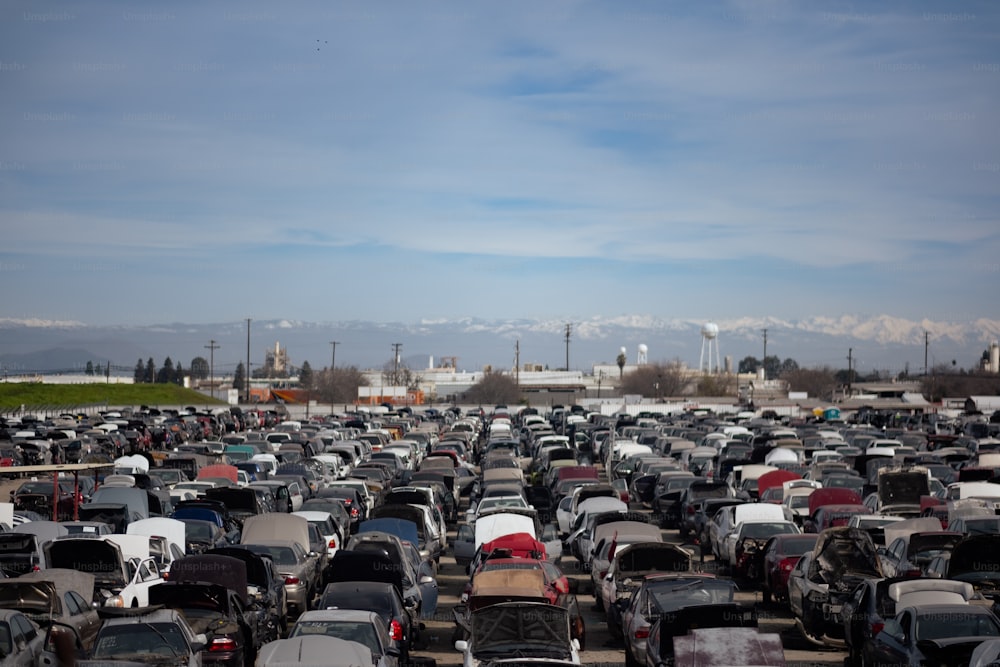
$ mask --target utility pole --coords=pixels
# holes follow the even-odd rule
[[[205,348],[210,350],[210,385],[212,398],[215,398],[214,369],[214,351],[220,347],[213,338],[208,345],[204,346]]]
[[[570,369],[569,354],[569,350],[570,342],[572,331],[572,324],[568,322],[565,326],[565,335],[566,355],[566,359],[565,370],[568,372]]]
[[[519,338],[515,342],[515,382],[519,387],[519,374],[520,370],[519,351]]]
[[[245,378],[245,385],[246,383],[245,391],[246,401],[250,403],[250,379],[251,375],[250,364],[250,332],[251,318],[247,318],[247,337],[246,356],[247,360]]]
[[[399,377],[399,371],[400,355],[399,351],[403,343],[393,343],[392,345],[394,352],[393,361],[394,359],[393,382],[394,386],[398,385]]]
[[[763,333],[764,357],[762,361],[762,367],[764,372],[763,377],[766,381],[766,370],[767,348],[767,328],[763,328]]]
[[[850,398],[852,394],[853,368],[853,348],[849,348],[848,361],[847,397],[846,398]]]
[[[336,348],[339,343],[338,341],[331,341],[330,343],[332,347],[331,372],[335,369]]]
[[[924,335],[925,339],[924,368],[924,374],[925,378],[929,373],[928,362],[929,338],[929,332],[925,330]]]

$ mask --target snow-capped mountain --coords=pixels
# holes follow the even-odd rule
[[[570,368],[589,372],[594,364],[613,363],[622,347],[633,364],[640,344],[647,345],[649,362],[679,359],[692,367],[698,366],[704,320],[635,315],[609,317],[495,320],[472,318],[423,320],[415,323],[354,321],[316,322],[290,320],[250,320],[250,367],[262,364],[266,352],[281,344],[294,367],[307,360],[314,369],[329,366],[335,350],[337,364],[377,369],[392,360],[392,344],[401,343],[401,358],[414,369],[455,356],[458,370],[479,370],[487,364],[499,369],[514,367],[516,345],[520,362],[559,368],[566,366],[566,329],[570,330],[569,350]],[[859,371],[919,372],[924,368],[925,343],[928,365],[946,364],[973,369],[991,341],[1000,339],[1000,320],[983,318],[964,322],[914,321],[888,315],[864,316],[844,315],[791,320],[765,316],[716,320],[720,353],[737,363],[746,356],[763,357],[765,329],[768,355],[795,359],[800,366],[846,368],[849,349]],[[247,321],[206,324],[173,323],[142,326],[117,325],[99,326],[67,321],[0,319],[0,368],[11,373],[80,369],[89,361],[127,368],[151,357],[158,366],[167,356],[186,367],[195,356],[208,358],[210,341],[215,341],[214,360],[218,374],[229,373],[247,359]]]

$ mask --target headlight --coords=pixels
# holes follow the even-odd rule
[[[121,595],[115,595],[106,599],[104,606],[108,607],[123,608],[125,607],[124,601]]]

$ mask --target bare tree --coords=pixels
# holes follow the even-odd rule
[[[369,384],[366,378],[357,368],[358,367],[338,367],[334,369],[325,369],[321,371],[313,371],[313,397],[318,401],[332,404],[354,402],[358,397],[358,388]]]
[[[688,382],[683,363],[678,359],[666,363],[662,362],[640,366],[623,377],[622,384],[622,394],[637,394],[656,399],[682,395],[686,391]]]
[[[730,375],[719,375],[704,375],[699,379],[696,392],[698,396],[712,397],[735,396],[736,390],[735,383]]]
[[[831,400],[838,383],[835,371],[831,367],[813,368],[814,369],[799,368],[782,373],[781,378],[787,382],[790,391],[805,392],[811,397],[822,400]]]
[[[463,397],[464,402],[475,404],[510,404],[517,403],[520,399],[520,393],[518,385],[514,378],[499,372],[486,372],[480,380],[466,391]]]

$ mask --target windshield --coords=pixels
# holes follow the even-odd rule
[[[166,622],[158,623],[133,623],[103,627],[97,639],[93,653],[93,658],[106,659],[125,659],[149,656],[163,656],[168,657],[185,655],[190,651],[180,628],[176,623]]]
[[[921,640],[933,640],[960,637],[989,636],[1000,636],[1000,628],[990,615],[984,614],[947,613],[943,614],[931,614],[917,616],[916,637]]]
[[[651,600],[647,617],[655,611],[672,611],[689,605],[716,604],[732,602],[734,597],[734,585],[728,581],[705,579],[698,580],[678,580],[666,582],[659,582],[649,588],[649,592]]]
[[[742,538],[759,539],[769,538],[779,534],[797,533],[798,529],[795,525],[787,522],[763,522],[759,523],[754,523],[744,524],[742,534]]]
[[[283,566],[289,566],[296,565],[298,562],[296,558],[295,551],[289,547],[255,545],[246,545],[247,549],[259,555],[270,557],[276,565]]]
[[[288,638],[311,635],[323,635],[361,643],[368,647],[374,654],[381,654],[382,650],[375,629],[370,623],[364,622],[327,620],[317,621],[306,620],[297,622]]]

